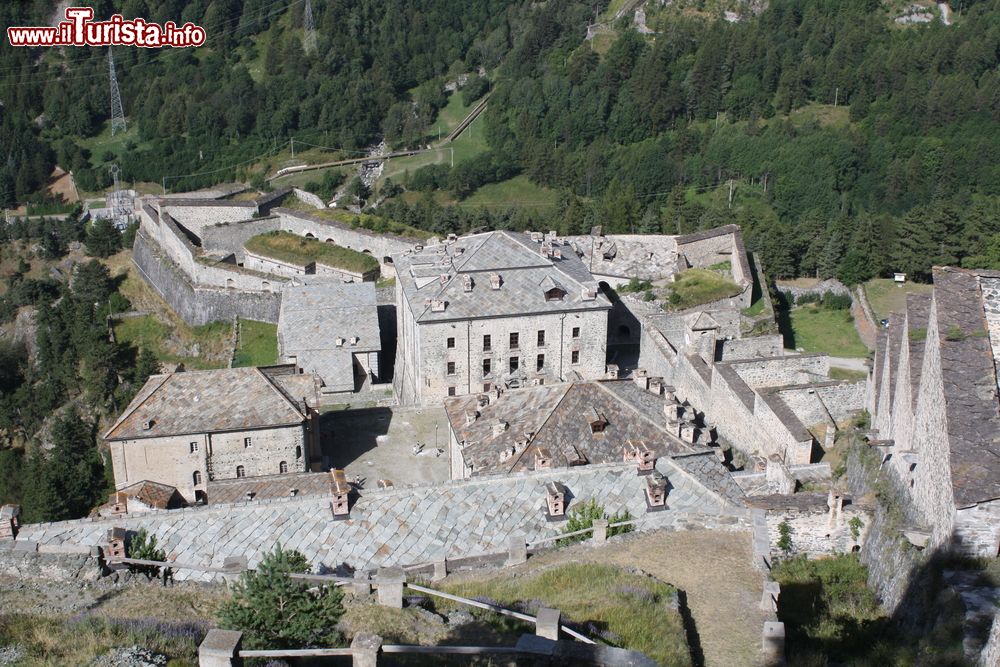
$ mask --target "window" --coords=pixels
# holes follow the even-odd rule
[[[482,363],[483,375],[484,377],[489,375],[492,369],[491,366],[491,359],[484,359]]]
[[[252,446],[252,438],[250,437],[245,437],[244,440],[244,448],[248,448]]]
[[[287,462],[283,461],[282,460],[279,464],[279,473],[287,473],[288,471],[288,466]]]
[[[451,349],[455,348],[455,338],[453,337],[448,337],[446,341],[446,348]]]
[[[579,338],[580,336],[580,328],[578,327],[573,327],[572,330],[572,338]]]
[[[487,382],[483,384],[483,392],[487,392],[491,391],[492,386],[491,383]]]
[[[537,346],[541,347],[545,345],[545,331],[540,329],[537,333]]]
[[[454,375],[456,371],[455,364],[455,362],[447,362],[447,374],[450,375]]]
[[[536,371],[540,371],[544,368],[545,355],[543,354],[538,354],[536,361]]]
[[[190,448],[190,453],[197,453],[199,450],[199,443],[196,441],[192,441],[189,446]]]
[[[491,351],[491,335],[483,335],[483,351]]]
[[[574,364],[578,364],[579,362],[579,351],[575,350],[571,352],[571,363]]]
[[[517,349],[519,346],[519,335],[517,332],[509,333],[509,345],[511,349]]]
[[[241,465],[236,467],[236,477],[239,478],[245,478],[246,475],[244,466]]]
[[[456,394],[456,387],[452,386],[448,386],[448,396],[455,396]]]
[[[515,356],[509,358],[509,372],[514,373],[519,367],[519,358]]]
[[[302,447],[300,446],[296,446],[296,459],[301,459],[302,455]]]
[[[200,471],[194,471],[192,477],[194,486],[202,485],[202,475]]]

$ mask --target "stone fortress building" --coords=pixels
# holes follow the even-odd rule
[[[152,376],[104,436],[110,448],[116,488],[123,491],[141,482],[153,482],[174,487],[188,504],[206,500],[206,486],[214,480],[235,479],[309,471],[311,461],[319,458],[319,438],[316,407],[319,380],[314,376],[298,373],[294,367],[276,367],[177,372]]]
[[[997,367],[1000,355],[1000,272],[937,268],[933,272],[934,289],[931,295],[908,295],[905,311],[891,316],[889,328],[880,335],[868,389],[867,406],[873,417],[870,444],[878,453],[883,469],[911,510],[912,528],[927,535],[921,547],[938,548],[973,557],[993,558],[1000,554],[1000,410]]]
[[[605,374],[607,317],[611,304],[568,243],[552,235],[505,232],[488,232],[458,238],[452,237],[442,243],[397,254],[393,258],[397,273],[397,326],[398,336],[395,384],[399,403],[432,404],[453,396],[560,381],[570,378],[593,379]]]

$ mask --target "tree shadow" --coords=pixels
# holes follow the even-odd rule
[[[786,349],[796,349],[796,344],[794,332],[792,327],[790,313],[791,305],[788,300],[787,294],[778,290],[775,304],[775,316],[779,331],[783,338],[783,344]]]

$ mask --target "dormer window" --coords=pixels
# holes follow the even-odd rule
[[[565,291],[560,288],[556,287],[548,290],[544,293],[546,301],[562,300],[565,296]]]
[[[592,434],[603,433],[608,423],[604,416],[597,412],[595,408],[591,407],[584,411],[584,415],[590,426]]]

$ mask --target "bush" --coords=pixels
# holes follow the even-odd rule
[[[606,519],[611,524],[630,520],[632,517],[628,511],[608,517],[603,506],[599,505],[593,498],[586,502],[570,509],[568,518],[563,533],[569,533],[592,528],[595,520]],[[564,546],[589,539],[587,534],[583,534],[560,539],[556,542],[558,546]],[[608,537],[630,532],[634,529],[632,525],[608,528]]]
[[[848,294],[837,294],[827,290],[822,297],[822,307],[827,310],[850,310],[852,303],[852,297]]]
[[[790,525],[787,521],[783,521],[778,525],[779,538],[776,545],[786,554],[790,553],[793,547],[792,536],[792,529]]]
[[[464,106],[469,106],[474,102],[480,99],[490,88],[490,83],[488,79],[477,74],[473,74],[468,79],[465,86],[462,89],[462,102]]]
[[[156,536],[149,535],[145,528],[141,528],[130,537],[126,546],[126,557],[143,560],[166,561],[166,555],[164,551],[158,548]],[[130,571],[144,573],[148,579],[158,575],[161,567],[149,565],[135,565],[129,564]]]
[[[343,592],[334,586],[322,587],[315,593],[310,591],[310,584],[286,576],[291,573],[306,573],[311,569],[305,556],[296,551],[284,551],[279,544],[262,560],[257,569],[244,572],[233,588],[233,596],[221,606],[217,615],[222,628],[244,631],[244,645],[248,648],[290,649],[312,647],[330,647],[342,644],[341,635],[335,628],[344,611],[342,604]]]

